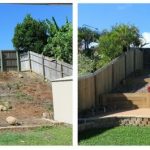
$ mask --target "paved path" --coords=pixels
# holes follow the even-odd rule
[[[150,118],[150,108],[138,108],[140,109],[130,110],[119,112],[109,113],[101,114],[96,116],[85,118],[81,118],[78,120],[93,120],[102,118],[113,117],[137,117],[146,118]]]
[[[150,108],[141,108],[139,109],[131,110],[120,112],[115,113],[108,115],[104,116],[107,117],[149,117],[150,119]]]

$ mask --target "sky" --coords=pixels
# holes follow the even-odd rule
[[[70,5],[26,5],[20,4],[22,5],[16,4],[0,4],[0,20],[1,18],[0,27],[0,50],[10,50],[14,49],[13,46],[12,39],[14,34],[14,30],[17,24],[22,22],[24,18],[27,14],[31,14],[32,17],[36,19],[43,20],[47,18],[47,19],[51,19],[53,15],[55,18],[59,26],[63,25],[65,23],[66,19],[67,16],[68,18],[68,20],[72,22],[72,6]]]
[[[78,26],[81,27],[85,24],[95,28],[98,28],[99,31],[103,31],[101,30],[106,29],[110,30],[112,26],[113,26],[120,23],[135,25],[140,31],[140,32],[143,36],[146,42],[150,42],[150,23],[149,19],[150,9],[150,4],[79,4],[78,9]],[[150,45],[147,45],[147,47],[150,47]]]

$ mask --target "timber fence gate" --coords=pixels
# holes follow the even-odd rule
[[[25,52],[18,54],[18,52],[13,50],[9,50],[11,51],[0,51],[0,68],[1,72],[6,71],[13,71],[11,70],[18,71],[32,71],[38,74],[43,76],[46,79],[50,80],[50,81],[67,76],[71,76],[72,74],[72,65],[59,61],[55,60],[55,59],[44,56],[43,55],[32,52],[31,51]]]
[[[8,50],[6,51],[0,51],[0,70],[1,72],[6,71],[10,71],[14,70],[17,71],[18,65],[18,60],[17,62],[18,55],[17,57],[18,53],[16,51]]]
[[[93,73],[79,77],[78,80],[78,106],[79,112],[93,108],[101,106],[102,94],[105,94],[111,92],[111,90],[115,88],[120,82],[132,73],[136,71],[136,70],[140,70],[143,69],[143,52],[138,49],[131,49],[131,50],[123,54],[119,57],[115,59],[105,66]]]

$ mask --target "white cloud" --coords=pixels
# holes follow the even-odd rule
[[[150,38],[150,32],[146,32],[142,33],[142,35],[144,39],[143,43],[144,42],[149,43],[149,44],[148,44],[143,47],[148,48],[150,48]]]

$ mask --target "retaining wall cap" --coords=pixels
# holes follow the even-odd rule
[[[72,76],[68,76],[54,80],[50,81],[52,82],[56,82],[67,81],[72,81]]]

